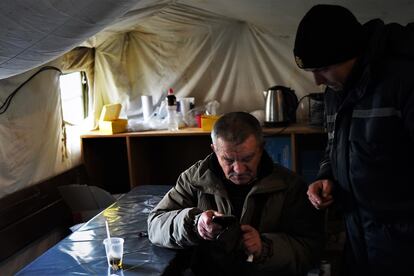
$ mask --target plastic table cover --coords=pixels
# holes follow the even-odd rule
[[[76,231],[55,245],[38,258],[17,273],[17,275],[134,275],[166,275],[170,269],[178,252],[173,250],[157,247],[151,244],[147,237],[147,217],[149,212],[161,200],[163,196],[171,187],[163,185],[146,185],[137,187],[124,195],[116,202],[86,223]],[[105,218],[108,222],[112,237],[121,237],[125,239],[124,247],[123,270],[114,271],[108,268],[103,241],[106,237]]]

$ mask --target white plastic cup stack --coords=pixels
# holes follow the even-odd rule
[[[144,121],[148,121],[150,117],[153,112],[153,100],[151,95],[142,95],[141,98],[143,115]]]

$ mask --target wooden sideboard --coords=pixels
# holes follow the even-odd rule
[[[156,131],[131,132],[109,135],[102,134],[98,131],[91,132],[82,136],[82,155],[91,185],[101,186],[112,193],[124,193],[136,186],[143,185],[165,184],[173,185],[180,173],[196,162],[211,153],[210,143],[211,145],[210,132],[197,128],[185,128],[175,132],[171,132],[166,130]],[[307,151],[322,152],[326,142],[326,134],[323,128],[300,125],[294,125],[284,128],[263,128],[266,137],[288,137],[290,141],[290,149],[291,169],[299,173],[302,171],[301,154]]]

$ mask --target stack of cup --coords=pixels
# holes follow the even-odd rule
[[[153,105],[152,96],[150,95],[142,95],[141,97],[142,107],[143,117],[144,121],[148,121],[151,116],[151,115],[153,112]]]

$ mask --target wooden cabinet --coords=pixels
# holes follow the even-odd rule
[[[129,191],[132,187],[143,185],[152,185],[156,184],[167,185],[173,185],[180,173],[199,160],[205,158],[211,151],[210,131],[204,131],[198,128],[185,128],[176,132],[162,131],[154,131],[123,133],[111,135],[101,134],[97,131],[82,136],[82,148],[83,160],[90,180],[90,184],[100,186],[113,193],[121,193]],[[264,128],[265,137],[290,137],[290,151],[291,169],[300,173],[304,166],[301,162],[301,154],[307,151],[322,152],[325,145],[326,135],[322,128],[317,128],[299,125],[295,125],[285,128]]]

